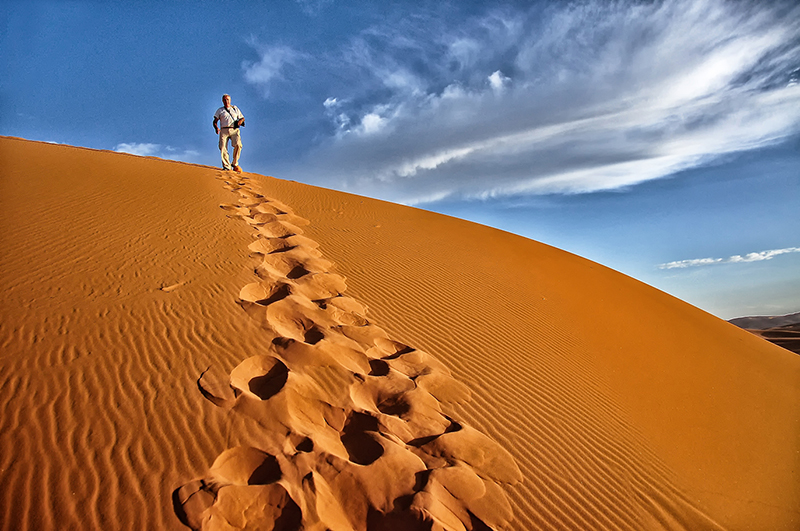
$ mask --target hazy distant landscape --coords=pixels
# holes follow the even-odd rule
[[[796,353],[800,354],[800,313],[788,314],[790,315],[778,316],[747,317],[732,319],[730,322],[735,325],[748,330],[773,343]]]

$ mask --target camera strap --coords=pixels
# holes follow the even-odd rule
[[[236,120],[232,114],[227,108],[223,107],[226,113],[228,113],[228,114],[231,119],[231,128],[236,122]],[[234,106],[231,106],[231,108],[239,113],[238,109]]]

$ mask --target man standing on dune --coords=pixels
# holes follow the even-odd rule
[[[242,171],[238,164],[242,146],[240,132],[239,128],[245,125],[244,117],[240,110],[235,106],[231,105],[231,99],[228,94],[224,94],[222,100],[224,105],[215,112],[213,120],[213,125],[215,132],[219,134],[219,148],[221,152],[221,156],[223,169],[228,170],[234,169],[237,173]],[[233,163],[231,166],[228,150],[228,143],[229,139],[233,147]]]

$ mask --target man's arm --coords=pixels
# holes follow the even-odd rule
[[[219,134],[219,128],[217,124],[218,120],[219,121],[218,117],[215,116],[213,119],[213,126],[216,133]]]

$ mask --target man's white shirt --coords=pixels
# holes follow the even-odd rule
[[[236,106],[232,106],[226,109],[224,106],[218,109],[214,115],[215,118],[219,119],[221,127],[231,127],[235,121],[245,117]]]

